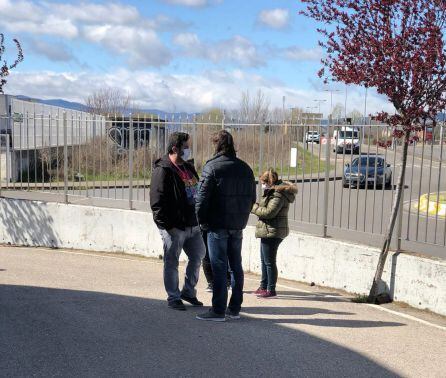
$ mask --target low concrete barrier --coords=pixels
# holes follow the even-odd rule
[[[106,252],[118,252],[142,255],[148,257],[159,257],[162,253],[162,246],[159,234],[150,214],[145,212],[32,201],[8,199],[2,198],[0,210],[0,243],[22,246],[35,246],[79,249]],[[353,293],[364,294],[368,292],[377,262],[379,251],[370,247],[293,232],[281,245],[278,256],[279,277],[344,290]],[[383,276],[383,285],[395,300],[403,302],[415,307],[446,315],[446,261],[432,259],[404,253],[393,253],[389,257]],[[253,227],[249,227],[244,231],[243,260],[245,270],[260,274],[259,240],[255,239]]]

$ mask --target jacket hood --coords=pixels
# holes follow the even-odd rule
[[[154,162],[154,167],[172,168],[172,164],[170,160],[168,155],[164,155],[164,156],[158,159]]]
[[[290,182],[289,182],[283,181],[285,182],[280,182],[273,186],[271,189],[281,194],[291,203],[293,203],[298,192],[298,190],[297,186]]]
[[[154,162],[154,168],[160,167],[163,168],[171,169],[172,171],[176,171],[175,170],[174,166],[169,157],[169,155],[165,155]],[[198,178],[198,175],[192,162],[193,161],[185,161],[184,164],[186,166],[192,171],[194,175]]]

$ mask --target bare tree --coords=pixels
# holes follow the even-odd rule
[[[127,93],[123,92],[121,89],[117,88],[104,87],[93,93],[85,99],[85,104],[90,112],[92,113],[106,116],[112,114],[122,115],[128,112],[132,109],[132,103],[131,96]]]
[[[270,100],[266,96],[263,91],[259,89],[253,99],[248,91],[244,92],[243,91],[240,106],[239,115],[242,120],[251,122],[256,123],[260,123],[264,122],[268,119],[270,111]]]
[[[331,113],[331,117],[333,120],[337,120],[338,119],[343,118],[345,112],[345,108],[344,107],[341,103],[337,103],[333,108]]]

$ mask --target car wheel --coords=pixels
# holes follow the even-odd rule
[[[387,189],[391,189],[392,187],[392,175],[390,175],[388,181],[387,180],[385,186],[386,188]]]

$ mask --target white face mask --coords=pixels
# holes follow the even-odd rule
[[[181,158],[185,161],[189,160],[189,159],[191,155],[191,151],[188,147],[186,150],[185,148],[182,152]]]
[[[263,183],[262,186],[262,190],[270,189],[270,188],[267,184]]]

